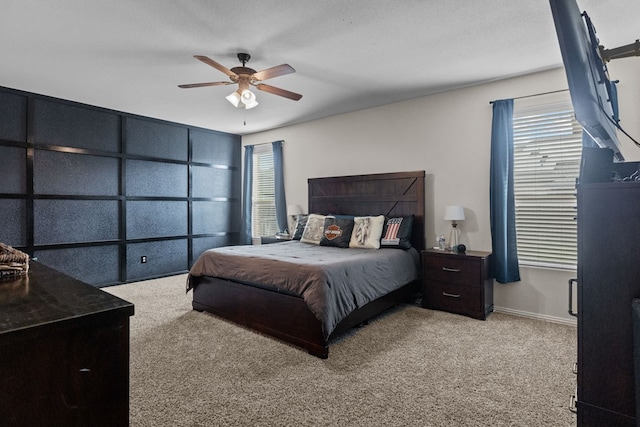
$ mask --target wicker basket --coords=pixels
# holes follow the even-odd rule
[[[20,276],[28,273],[29,265],[29,255],[0,242],[0,278]]]

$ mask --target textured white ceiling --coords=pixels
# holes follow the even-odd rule
[[[3,0],[0,15],[0,85],[161,119],[241,134],[246,134],[503,78],[561,66],[561,60],[548,0],[251,0],[239,1],[181,0]],[[232,85],[181,90],[177,84],[227,80],[224,74],[192,58],[194,54],[206,55],[229,68],[240,65],[235,55],[241,50],[252,54],[248,66],[260,70],[287,62],[298,72],[265,81],[269,84],[303,94],[297,102],[256,90],[259,106],[251,110],[236,110],[224,98],[235,89]],[[640,0],[578,0],[579,7],[589,13],[606,47],[616,47],[640,39]]]

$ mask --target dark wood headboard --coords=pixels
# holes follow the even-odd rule
[[[425,171],[406,172],[347,176],[308,179],[308,213],[331,214],[369,215],[402,216],[415,215],[411,241],[414,248],[421,250],[425,248]]]

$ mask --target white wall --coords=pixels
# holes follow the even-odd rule
[[[417,170],[426,171],[426,216],[425,221],[427,245],[435,245],[438,233],[448,235],[449,223],[442,219],[445,205],[460,204],[465,207],[466,220],[460,224],[461,240],[469,249],[491,251],[489,222],[489,169],[492,108],[489,102],[496,99],[524,96],[567,88],[563,68],[443,93],[245,136],[242,144],[258,144],[284,138],[285,183],[288,202],[307,207],[307,178]],[[494,304],[498,310],[563,322],[571,323],[575,320],[568,315],[567,282],[576,272],[521,268],[521,282],[509,284],[495,284]],[[627,122],[628,131],[640,137],[640,125],[638,119],[640,61],[632,58],[617,61],[629,61],[615,66],[610,67],[612,78],[621,78],[619,92],[623,124]],[[640,149],[632,148],[623,152],[630,158],[630,153],[640,157]]]
[[[611,78],[615,80],[619,80],[618,86],[620,115],[620,124],[622,128],[636,140],[640,142],[640,57],[632,57],[630,58],[618,59],[608,64],[609,73]],[[640,149],[621,133],[617,133],[623,144],[621,151],[625,157],[625,161],[640,161]]]

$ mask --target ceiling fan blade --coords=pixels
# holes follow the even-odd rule
[[[206,64],[211,66],[217,69],[225,74],[230,77],[235,76],[237,75],[231,71],[231,70],[215,61],[205,56],[199,55],[194,55],[195,58],[201,61]]]
[[[288,74],[295,73],[295,69],[287,64],[280,64],[282,65],[275,66],[255,73],[252,77],[256,80],[262,81],[279,76]]]
[[[186,84],[178,85],[178,87],[183,88],[190,88],[205,87],[209,86],[228,85],[233,83],[231,82],[221,81],[219,82],[212,82],[202,83]]]
[[[302,97],[302,95],[286,90],[269,85],[265,84],[258,84],[254,85],[257,89],[273,94],[277,95],[296,101],[300,100]]]

